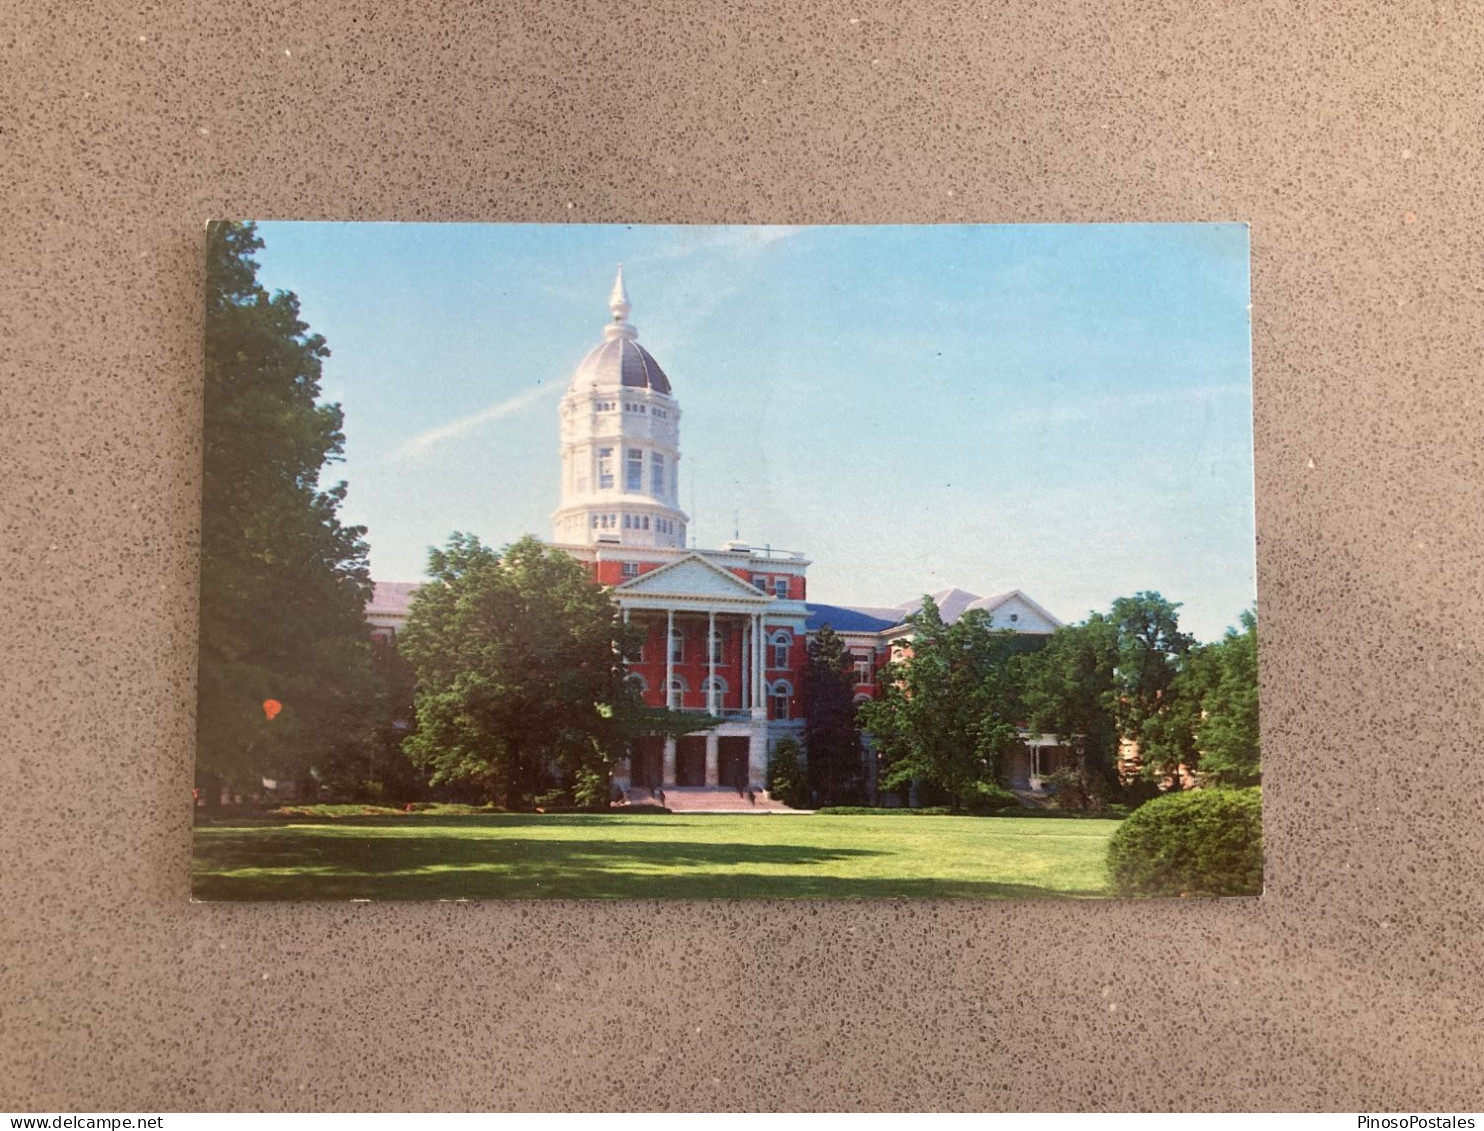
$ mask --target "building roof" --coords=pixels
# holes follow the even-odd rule
[[[667,395],[671,393],[671,386],[667,377],[651,354],[632,338],[614,337],[593,348],[580,363],[572,378],[572,388],[579,389],[591,386],[601,388],[646,388]]]
[[[408,614],[413,595],[423,583],[419,582],[373,582],[373,594],[366,608],[367,615],[391,616],[404,616]]]
[[[809,604],[806,626],[809,631],[815,631],[827,624],[838,632],[881,632],[904,625],[908,617],[921,610],[923,601],[916,599],[891,608]],[[1054,627],[1062,624],[1057,618],[1017,588],[984,598],[956,586],[931,594],[945,624],[952,624],[968,611],[976,609],[991,613],[1012,599],[1017,599]]]
[[[815,632],[827,625],[837,632],[855,632],[872,633],[886,630],[900,623],[902,619],[900,610],[828,605],[809,603],[807,607],[806,631]]]
[[[637,343],[637,329],[628,321],[631,305],[620,265],[608,304],[613,319],[604,327],[604,342],[592,349],[582,360],[572,378],[571,388],[578,391],[587,388],[643,388],[667,395],[672,392],[669,380],[652,355]]]

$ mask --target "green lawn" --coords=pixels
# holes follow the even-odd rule
[[[502,898],[706,898],[1083,897],[1107,895],[1104,851],[1117,821],[915,816],[749,815],[510,815],[469,817],[369,817],[322,821],[287,819],[239,820],[200,825],[195,831],[192,892],[201,900],[481,899]]]

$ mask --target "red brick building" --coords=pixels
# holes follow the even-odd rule
[[[609,587],[626,620],[646,627],[643,648],[628,663],[649,704],[721,718],[721,724],[693,736],[640,742],[630,758],[615,767],[615,783],[622,789],[710,786],[762,790],[770,751],[785,734],[802,740],[805,705],[800,698],[808,635],[828,623],[843,635],[856,660],[858,699],[877,694],[877,672],[911,636],[904,619],[922,605],[920,600],[887,609],[808,603],[806,555],[733,541],[716,550],[687,547],[688,516],[679,508],[681,408],[665,372],[638,340],[621,269],[608,302],[611,315],[602,339],[578,365],[559,408],[562,470],[561,501],[553,516],[554,544],[590,566],[596,582]],[[1049,634],[1061,622],[1018,590],[985,599],[956,589],[933,595],[949,622],[971,608],[985,608],[996,625],[1032,634]],[[374,632],[391,637],[405,620],[414,585],[379,583],[368,613]]]

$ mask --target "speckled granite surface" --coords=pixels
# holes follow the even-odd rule
[[[6,613],[0,825],[0,1109],[56,1111],[251,1108],[1449,1108],[1484,1096],[1484,746],[1480,344],[1484,339],[1484,238],[1478,222],[1484,15],[1472,4],[1031,3],[686,5],[525,3],[399,16],[382,4],[27,5],[11,0],[0,35],[0,376],[0,554]],[[187,902],[192,736],[202,223],[215,216],[596,221],[1027,221],[1244,219],[1252,221],[1258,489],[1269,892],[1258,903],[191,906]]]

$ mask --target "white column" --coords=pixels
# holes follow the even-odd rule
[[[708,635],[707,639],[708,665],[708,690],[706,702],[708,712],[714,716],[717,712],[717,696],[715,686],[716,669],[715,656],[716,615],[714,609],[708,613]]]
[[[762,614],[756,614],[755,619],[753,656],[754,668],[754,692],[753,711],[754,717],[767,718],[767,696],[765,684],[765,626]]]
[[[673,638],[674,628],[674,608],[667,610],[667,626],[664,644],[666,655],[665,696],[664,701],[667,708],[674,708],[672,688],[674,673]]]
[[[719,739],[714,730],[707,732],[705,739],[705,785],[710,786],[715,786],[719,784]]]
[[[752,705],[752,617],[747,617],[742,623],[742,646],[738,650],[738,695],[742,696],[740,707],[745,711]]]

